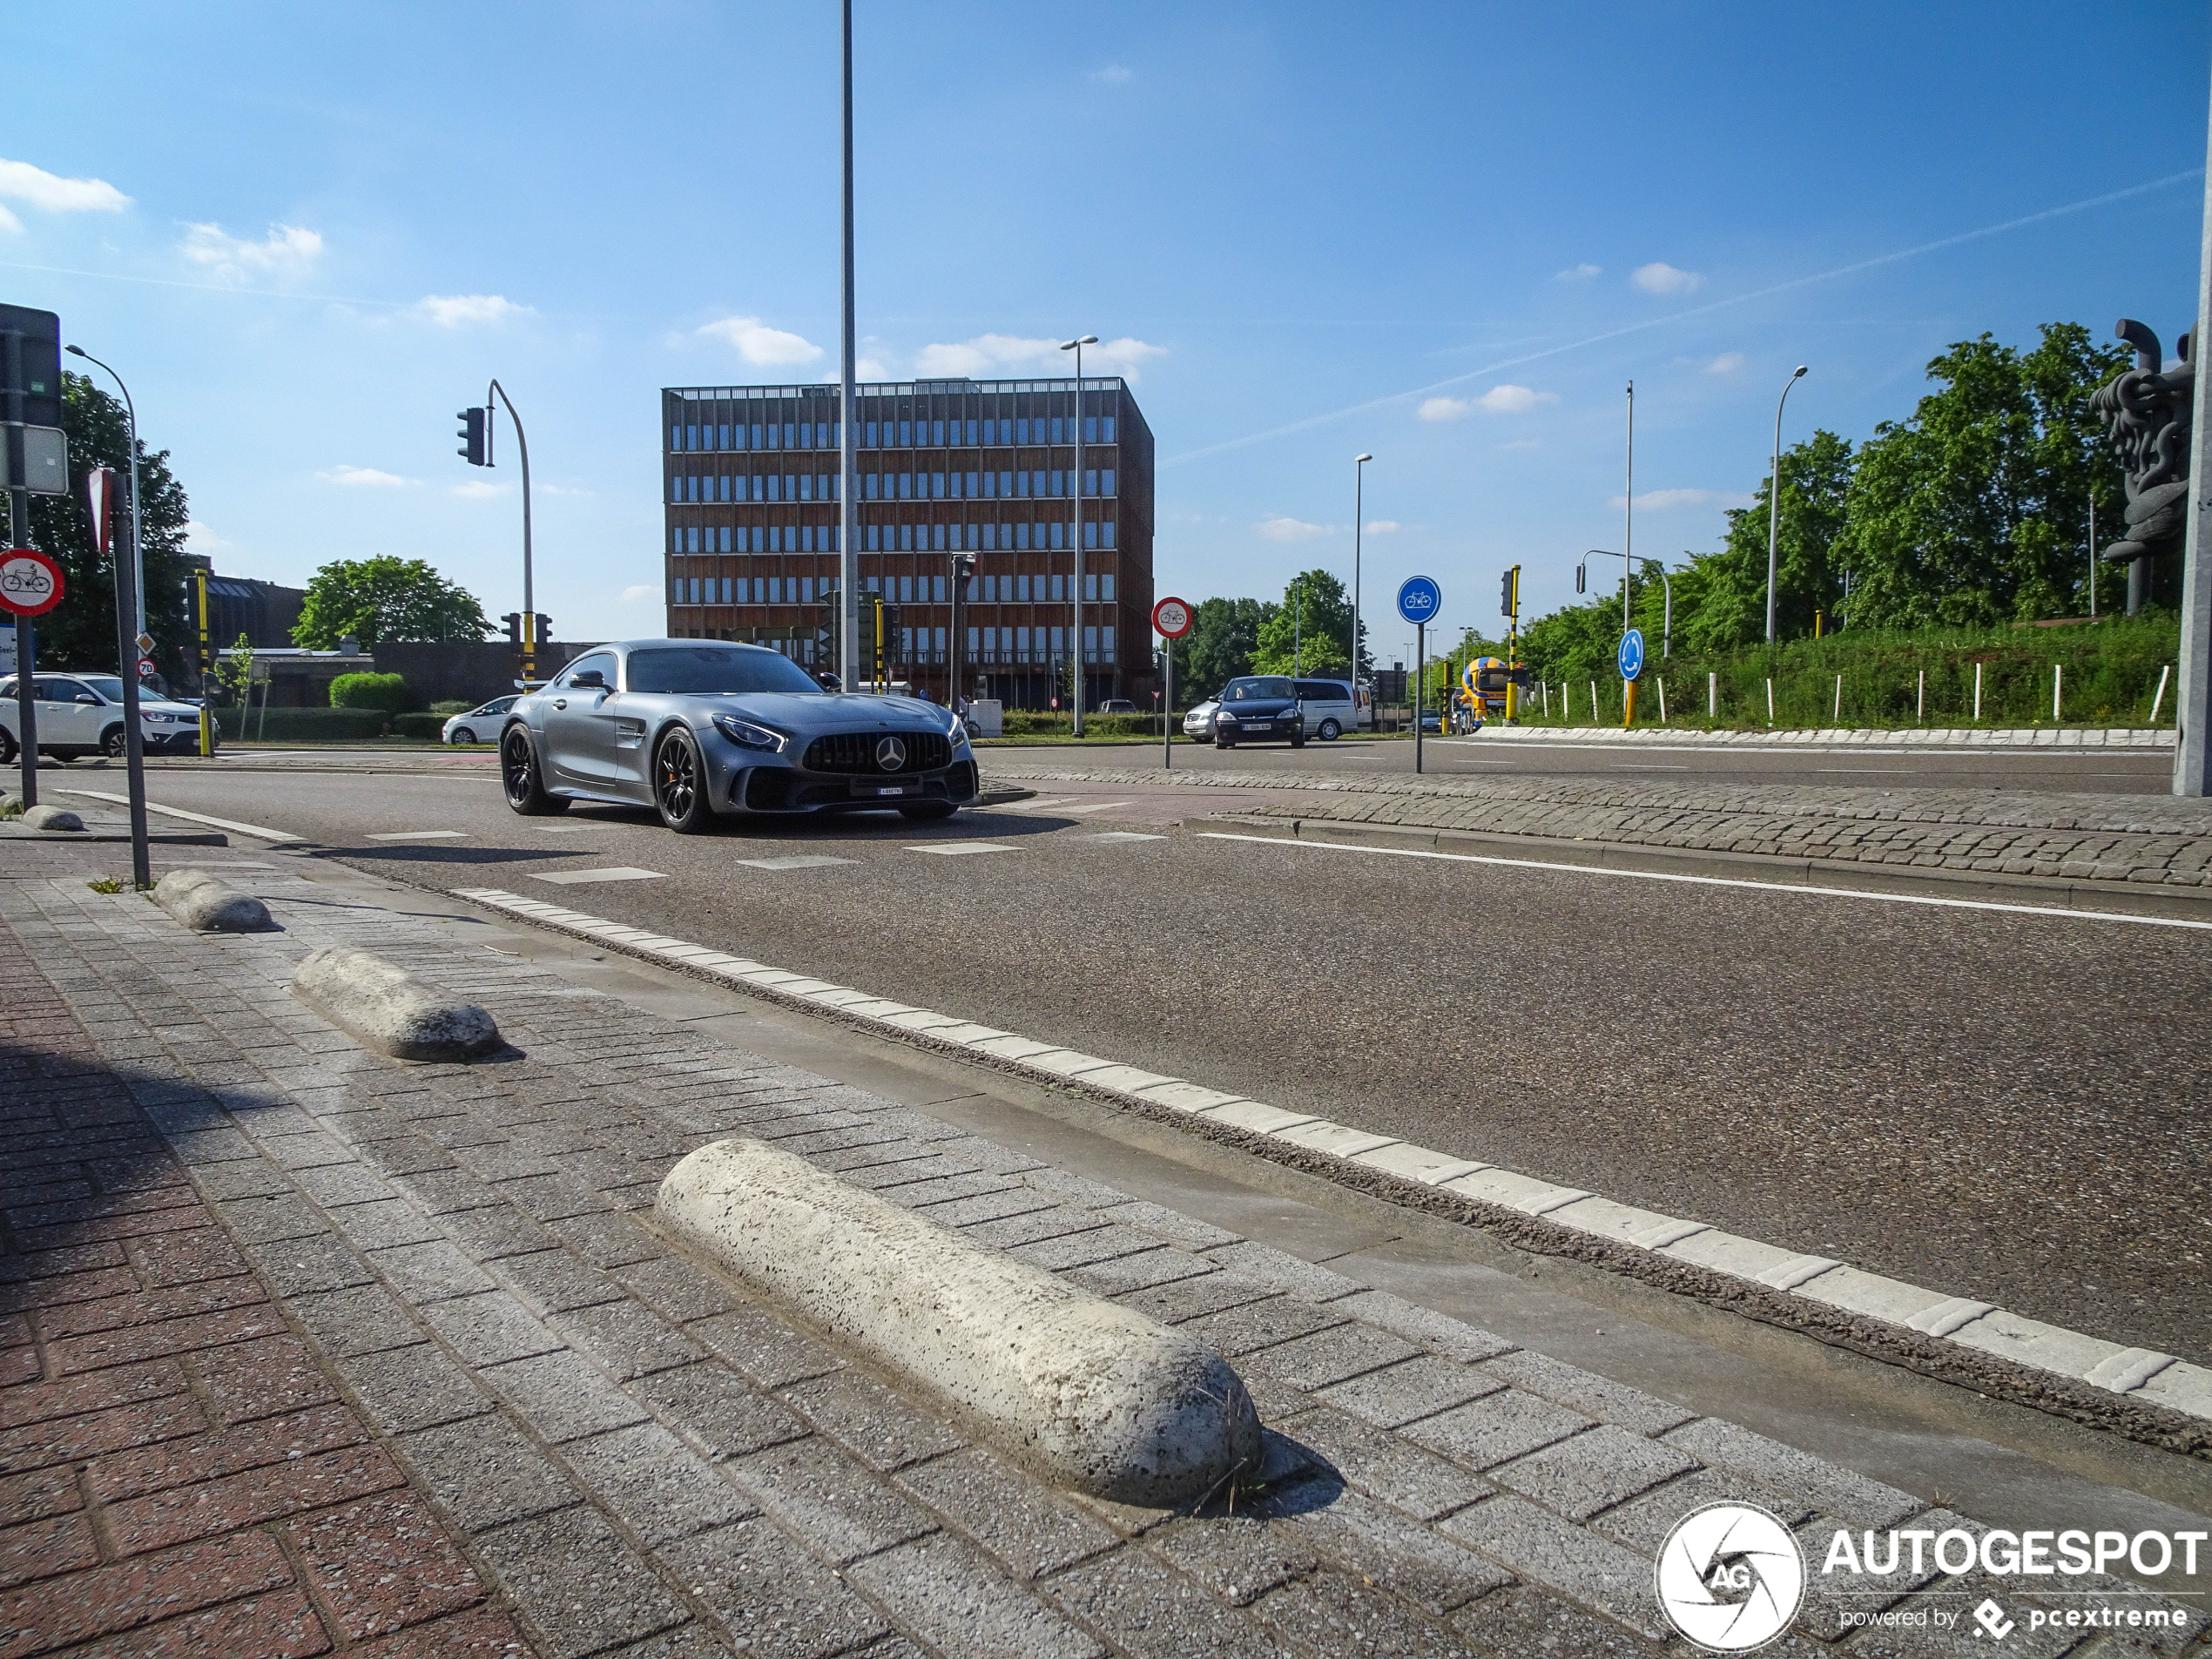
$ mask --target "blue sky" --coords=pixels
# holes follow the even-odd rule
[[[2205,155],[2208,22],[2194,5],[1138,5],[1076,8],[858,0],[859,307],[867,373],[1047,373],[1065,361],[1040,343],[1087,331],[1113,344],[1157,438],[1160,591],[1277,594],[1295,568],[1352,569],[1352,455],[1368,450],[1365,590],[1379,656],[1400,654],[1387,597],[1414,570],[1443,583],[1447,624],[1492,626],[1499,568],[1518,561],[1536,611],[1568,599],[1581,550],[1622,545],[1623,385],[1636,381],[1635,548],[1665,558],[1707,549],[1765,468],[1777,394],[1800,361],[1784,439],[1826,426],[1855,441],[1912,409],[1928,358],[1974,333],[2026,343],[2040,321],[2141,316],[2170,342],[2194,310]],[[428,558],[500,612],[519,605],[519,508],[511,467],[475,474],[454,455],[453,415],[497,374],[529,421],[536,485],[538,603],[570,639],[658,628],[658,388],[823,377],[837,371],[837,24],[833,4],[408,5],[128,7],[20,11],[0,158],[0,300],[60,311],[66,334],[130,375],[148,440],[173,452],[203,548],[227,571],[298,583],[327,559],[389,552]]]

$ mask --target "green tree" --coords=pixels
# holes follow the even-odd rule
[[[1191,632],[1176,645],[1176,680],[1178,699],[1185,706],[1217,693],[1230,679],[1250,672],[1260,629],[1273,608],[1258,600],[1215,597],[1200,602],[1196,608]]]
[[[368,650],[381,641],[479,640],[492,631],[477,599],[465,590],[444,579],[427,562],[385,556],[361,561],[335,561],[319,569],[308,585],[300,619],[291,632],[294,643],[307,649],[333,650],[349,636]]]
[[[253,653],[250,635],[242,631],[238,636],[228,658],[219,655],[213,669],[213,678],[233,700],[242,704],[252,680]]]
[[[2089,395],[2130,361],[2124,348],[2099,347],[2078,324],[2049,324],[2034,348],[2022,354],[1985,334],[1957,344],[1927,367],[1940,389],[1923,397],[1909,421],[1882,424],[1862,450],[1846,502],[1847,523],[1831,556],[1854,577],[1848,613],[1855,627],[1905,627],[2033,620],[2086,610],[2087,523],[2092,490],[2103,519],[2118,533],[2122,496],[2120,470],[2087,405]]]
[[[65,590],[62,605],[37,620],[37,653],[42,665],[112,671],[118,669],[113,561],[101,559],[94,551],[84,483],[85,474],[102,465],[116,470],[118,484],[112,529],[114,552],[128,568],[131,544],[129,515],[130,425],[123,403],[94,385],[87,376],[64,372],[63,426],[69,448],[71,495],[31,497],[31,543],[56,558],[64,570]],[[142,541],[146,611],[141,626],[157,640],[156,660],[172,678],[188,666],[187,642],[197,642],[189,614],[184,544],[188,511],[185,492],[170,470],[168,451],[149,452],[140,439],[139,485],[145,499]]]
[[[1785,639],[1812,632],[1814,611],[1826,611],[1831,625],[1844,598],[1843,571],[1836,562],[1835,546],[1846,525],[1846,502],[1857,463],[1849,442],[1823,428],[1782,455],[1780,510],[1777,537],[1777,635]],[[1728,513],[1729,528],[1720,552],[1690,557],[1687,570],[1676,578],[1676,637],[1694,650],[1725,650],[1761,641],[1764,637],[1771,474],[1758,484],[1753,505]]]
[[[1260,624],[1252,657],[1252,672],[1279,674],[1301,672],[1310,676],[1346,677],[1351,671],[1352,615],[1350,594],[1339,579],[1325,570],[1312,570],[1293,577],[1281,603]]]

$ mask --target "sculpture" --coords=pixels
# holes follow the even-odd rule
[[[2195,370],[2190,333],[2177,340],[2178,366],[2165,369],[2157,335],[2142,323],[2122,318],[2114,334],[2136,349],[2136,364],[2094,393],[2090,401],[2126,471],[2126,537],[2106,547],[2101,557],[2126,567],[2128,574],[2127,614],[2136,615],[2148,594],[2155,561],[2182,548],[2185,534]]]

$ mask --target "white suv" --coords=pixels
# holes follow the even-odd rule
[[[112,673],[37,672],[32,677],[39,752],[64,761],[95,753],[118,759],[125,754],[122,682]],[[147,752],[198,752],[199,708],[142,691],[138,698],[144,747]],[[0,678],[0,765],[13,761],[20,748],[17,675]]]

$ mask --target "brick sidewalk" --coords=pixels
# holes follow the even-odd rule
[[[1243,809],[1260,816],[1384,825],[1961,872],[2195,888],[2212,884],[2212,802],[2170,798],[1918,788],[1835,788],[1748,783],[1590,782],[1489,777],[1480,779],[1362,777],[1217,770],[1079,769],[995,761],[986,766],[986,781],[1089,782],[1286,792],[1297,798]]]
[[[10,1335],[0,1411],[64,1424],[12,1487],[0,1656],[55,1651],[130,1623],[147,1626],[131,1651],[320,1651],[416,1618],[389,1651],[464,1651],[522,1639],[543,1655],[1620,1655],[1666,1650],[1650,1581],[1656,1541],[1687,1510],[1718,1496],[1761,1501],[1799,1527],[1973,1524],[1781,1444],[1527,1352],[1442,1316],[850,1088],[737,1052],[705,1035],[267,867],[231,872],[272,904],[281,935],[192,936],[137,894],[96,895],[78,875],[35,875],[1,848],[0,922],[15,943],[9,1053],[47,1116],[18,1141],[51,1179],[11,1202],[10,1274],[48,1288]],[[660,1175],[692,1147],[731,1132],[759,1136],[1014,1255],[1199,1333],[1238,1365],[1271,1428],[1265,1483],[1229,1514],[1174,1514],[1085,1501],[1044,1487],[660,1244],[649,1210]],[[515,1051],[476,1066],[403,1065],[363,1053],[300,1008],[282,988],[300,954],[339,939],[374,950],[495,1012]],[[1882,1605],[1966,1608],[1997,1585],[1928,1574],[1878,1581]],[[1835,1635],[1835,1602],[1818,1586],[1800,1630]],[[206,1616],[255,1622],[242,1642],[188,1627]],[[1860,1631],[1842,1652],[1895,1652],[1884,1631]],[[105,1302],[119,1316],[102,1332],[69,1322]]]

